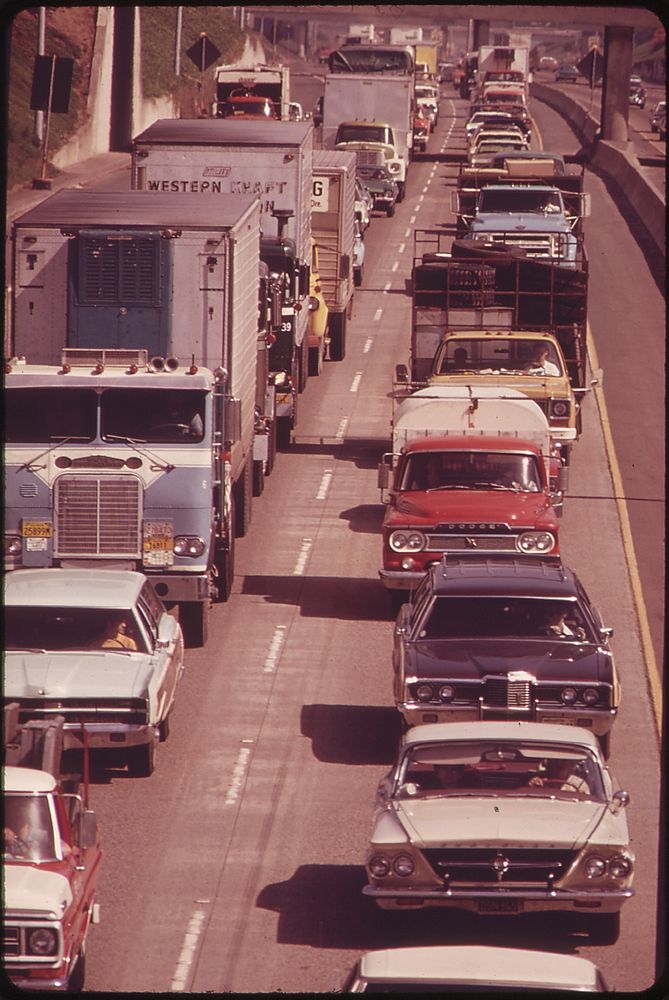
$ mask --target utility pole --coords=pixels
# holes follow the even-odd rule
[[[41,6],[38,9],[38,43],[37,54],[42,56],[45,55],[46,25],[46,8]],[[44,112],[41,110],[37,110],[35,116],[35,133],[38,140],[41,144],[44,136]]]
[[[183,7],[177,5],[176,12],[175,52],[174,68],[175,76],[180,76],[180,53],[181,45],[182,25]]]

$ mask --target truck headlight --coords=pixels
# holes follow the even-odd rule
[[[606,861],[601,857],[597,855],[591,855],[586,859],[585,866],[585,871],[588,878],[598,878],[603,876],[606,872]]]
[[[550,552],[554,548],[555,542],[554,536],[550,532],[533,531],[521,533],[517,540],[517,547],[520,551],[544,553]]]
[[[415,866],[412,858],[407,855],[400,855],[393,861],[393,869],[396,874],[401,877],[407,877],[413,874]]]
[[[15,535],[6,535],[4,539],[4,552],[5,556],[17,556],[21,554],[22,550],[22,537]]]
[[[384,877],[390,872],[390,863],[386,857],[379,855],[375,855],[368,861],[368,868],[371,874],[376,877]]]
[[[28,949],[31,954],[43,956],[56,953],[57,949],[57,934],[55,930],[51,928],[36,928],[29,933],[28,938]]]
[[[426,539],[423,533],[418,531],[406,531],[398,530],[392,532],[389,539],[390,548],[395,552],[420,551],[425,548]]]
[[[204,553],[206,546],[202,538],[198,536],[176,536],[174,540],[173,548],[175,555],[179,556],[196,558],[200,556]]]

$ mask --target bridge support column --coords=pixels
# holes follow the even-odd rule
[[[632,66],[633,27],[606,25],[604,37],[604,65],[601,119],[601,139],[626,145],[628,141],[629,89],[629,78]]]
[[[472,50],[475,51],[479,49],[481,45],[485,45],[489,44],[490,26],[490,22],[486,20],[481,20],[473,19],[473,27]]]

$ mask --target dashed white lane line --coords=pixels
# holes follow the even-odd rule
[[[237,802],[247,774],[251,758],[253,740],[244,738],[231,772],[224,802],[225,805],[231,805]]]
[[[275,672],[285,640],[286,634],[286,625],[278,625],[275,629],[266,659],[263,668],[263,673],[271,673]]]
[[[410,236],[412,231],[410,228],[407,228],[404,234],[405,239],[406,238]]]
[[[405,249],[406,249],[406,245],[405,243],[401,243],[398,248],[398,253],[404,253]]]
[[[299,555],[293,571],[293,575],[303,575],[313,542],[313,540],[308,538],[303,539],[303,540]]]
[[[350,387],[350,392],[353,393],[358,391],[362,377],[363,373],[361,372],[356,372]]]
[[[376,309],[373,319],[374,322],[378,322],[381,318],[383,310],[380,307]]]
[[[414,214],[410,219],[410,224],[411,224],[415,223],[416,219],[416,217]]]
[[[198,942],[206,917],[204,910],[195,910],[191,916],[171,982],[171,992],[184,992],[186,988],[186,982],[190,972]]]
[[[335,436],[336,440],[340,440],[344,438],[347,428],[349,420],[349,417],[343,417],[340,422]]]
[[[396,272],[398,268],[399,264],[399,262],[397,261],[395,261],[392,266],[391,269],[392,272]]]
[[[373,344],[374,338],[372,337],[368,337],[365,342],[363,349],[363,354],[369,353]]]
[[[419,195],[418,202],[421,203],[424,199],[424,194],[420,194],[422,195]]]
[[[386,283],[384,287],[384,291],[388,291],[391,289],[392,285],[392,284],[390,281]]]
[[[333,471],[328,469],[323,474],[319,488],[315,498],[317,500],[323,500],[327,498],[327,494],[333,477]]]
[[[422,193],[424,194],[428,192],[428,185],[427,185],[422,189]]]

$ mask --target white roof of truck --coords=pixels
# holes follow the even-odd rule
[[[155,122],[133,139],[133,145],[155,144],[174,145],[221,145],[225,146],[248,145],[285,147],[289,146],[300,147],[313,128],[312,122],[295,122],[276,120],[260,121],[211,118],[207,119],[162,119]]]

